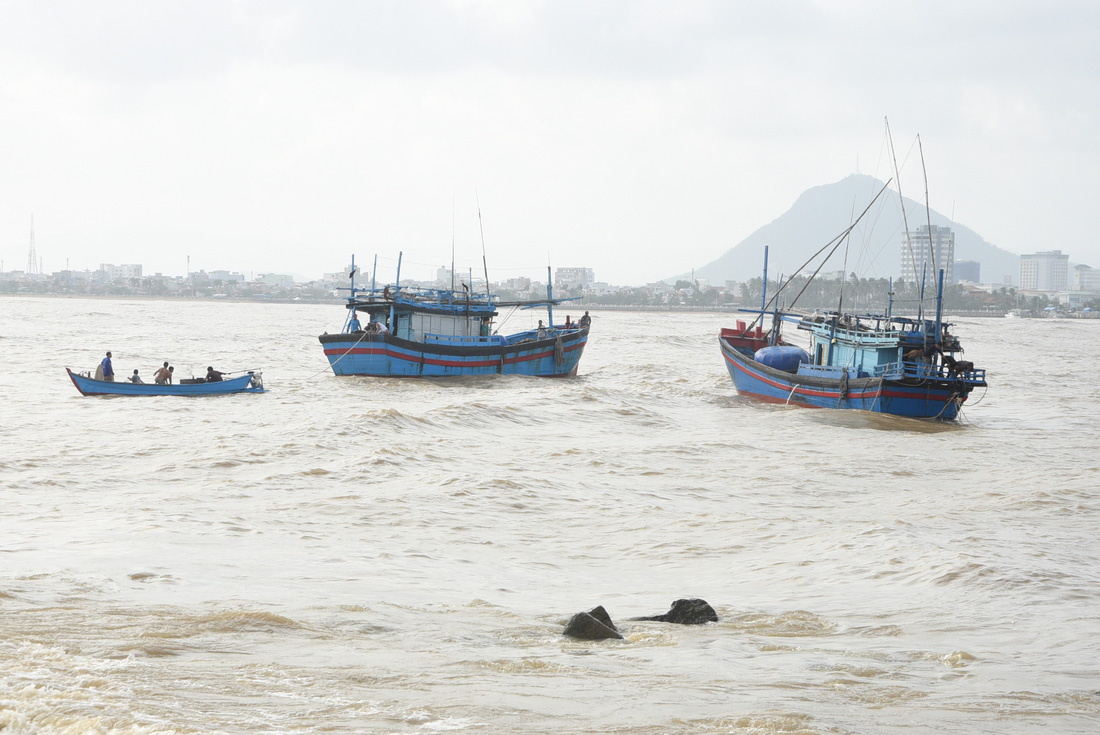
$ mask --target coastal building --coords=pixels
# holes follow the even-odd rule
[[[980,283],[980,262],[967,260],[956,260],[954,264],[954,276],[957,282],[961,282]]]
[[[954,283],[955,245],[954,234],[949,227],[936,225],[920,225],[916,231],[911,231],[902,237],[900,245],[901,279],[909,283],[920,283],[923,278],[926,284],[934,286],[937,276],[936,271],[944,269],[944,284]]]
[[[567,289],[584,289],[595,281],[593,268],[573,267],[568,268],[559,268],[555,269],[554,284],[554,288]]]
[[[1020,255],[1020,277],[1019,288],[1023,290],[1048,291],[1057,291],[1066,290],[1068,286],[1068,255],[1063,253],[1059,250],[1054,250]]]
[[[260,274],[257,281],[266,285],[273,285],[286,288],[294,286],[294,281],[293,276],[285,274],[265,273],[267,274]]]
[[[117,266],[112,264],[101,264],[97,273],[99,278],[108,282],[112,282],[119,279],[142,278],[142,264],[125,264]]]
[[[1081,264],[1074,267],[1070,289],[1076,291],[1100,292],[1100,269],[1094,269],[1087,265]]]

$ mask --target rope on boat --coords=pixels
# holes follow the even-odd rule
[[[798,385],[796,383],[792,388],[785,402],[785,406],[789,406],[789,403],[794,394],[797,389]]]
[[[946,409],[948,405],[955,401],[958,396],[959,395],[957,391],[953,391],[949,397],[947,401],[945,401],[943,407],[939,413],[933,418],[938,420]],[[957,412],[961,408],[957,405]]]
[[[331,363],[329,368],[320,371],[310,376],[307,380],[311,380],[316,377],[324,373],[329,371],[345,357],[361,342],[371,333],[364,331],[363,335],[349,348],[336,360]]]

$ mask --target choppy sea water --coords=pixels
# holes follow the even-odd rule
[[[1100,321],[959,320],[967,358],[988,369],[990,386],[951,424],[762,405],[737,397],[718,351],[717,334],[735,315],[595,312],[593,331],[576,379],[548,380],[512,377],[434,381],[335,378],[315,337],[341,327],[339,306],[4,298],[0,306],[0,731],[7,733],[901,733],[1094,733],[1100,730],[1100,462],[1096,424],[1100,394],[1092,369],[1100,355]],[[108,348],[120,376],[170,360],[180,373],[261,368],[270,393],[212,398],[84,398],[77,393],[62,368],[92,369]],[[581,642],[560,635],[570,614],[603,604],[627,637],[623,641]],[[662,612],[679,597],[703,597],[717,609],[720,622],[695,628],[629,619]]]

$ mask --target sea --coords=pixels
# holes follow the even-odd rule
[[[342,328],[344,309],[327,305],[18,297],[0,297],[0,730],[5,735],[255,733],[541,733],[741,735],[1100,733],[1100,381],[1100,320],[953,319],[969,360],[988,371],[989,389],[975,391],[958,421],[946,423],[762,404],[737,396],[719,352],[718,335],[738,314],[596,311],[578,376],[553,380],[513,376],[442,380],[334,378],[316,336]],[[136,369],[147,379],[167,359],[182,376],[261,369],[267,393],[200,398],[101,398],[79,396],[63,368],[92,371],[108,349],[120,378]],[[592,642],[563,636],[569,617],[603,605],[624,638]],[[634,619],[664,612],[680,598],[704,598],[719,621],[694,627]],[[533,311],[508,315],[504,330],[528,328]]]

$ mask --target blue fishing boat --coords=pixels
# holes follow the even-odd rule
[[[788,278],[767,303],[763,294],[759,310],[741,309],[758,315],[750,324],[738,319],[736,328],[721,329],[718,341],[724,361],[738,393],[766,402],[805,407],[860,410],[906,417],[955,420],[974,388],[986,387],[986,371],[956,357],[964,348],[942,317],[943,269],[938,270],[935,318],[926,318],[921,307],[915,318],[892,315],[892,298],[884,314],[852,314],[839,310],[799,313],[771,306],[791,282]],[[787,322],[808,333],[807,349],[787,341],[780,327]],[[819,251],[818,255],[831,245],[834,252],[860,220],[856,219],[852,226]],[[759,325],[765,314],[772,317],[772,328],[766,331]],[[767,247],[763,283],[767,285]]]
[[[261,371],[251,371],[241,376],[228,378],[215,382],[207,382],[201,379],[184,379],[174,384],[139,383],[135,384],[129,381],[110,381],[96,380],[87,373],[77,373],[66,367],[66,372],[79,392],[84,396],[103,395],[128,396],[184,396],[217,395],[240,393],[261,393],[265,391]]]
[[[351,283],[345,307],[347,312],[342,332],[320,335],[319,340],[336,376],[429,377],[512,374],[545,377],[575,376],[590,331],[587,318],[575,324],[554,324],[554,306],[572,299],[554,299],[548,271],[547,299],[530,301],[502,302],[489,293],[473,293],[465,284],[461,290],[401,286],[399,257],[397,282],[378,289],[372,280],[371,288],[356,288],[354,258],[350,275]],[[546,308],[548,321],[542,327],[504,335],[498,333],[498,308],[519,309]]]
[[[955,357],[962,349],[959,339],[948,330],[950,324],[878,315],[855,316],[826,311],[796,318],[797,328],[810,332],[810,350],[776,340],[773,332],[749,327],[740,319],[735,329],[721,329],[719,341],[724,360],[738,393],[767,402],[816,408],[855,409],[907,417],[954,420],[973,389],[987,386],[985,371]]]

